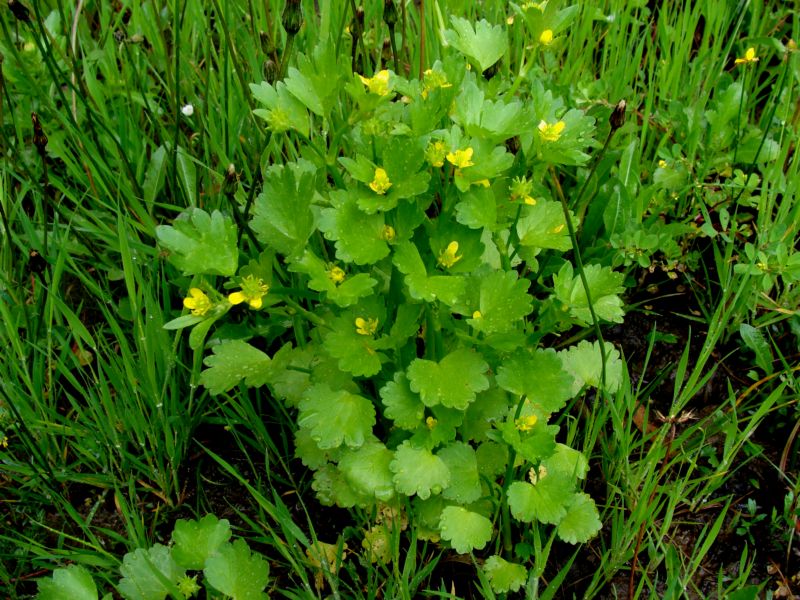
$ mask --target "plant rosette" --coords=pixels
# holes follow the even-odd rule
[[[564,254],[573,248],[564,211],[552,188],[551,172],[585,164],[594,141],[594,119],[568,106],[535,78],[517,90],[485,80],[467,61],[484,68],[503,53],[471,55],[484,35],[502,41],[493,27],[460,23],[448,35],[459,42],[417,82],[391,72],[354,75],[335,57],[333,45],[322,43],[281,81],[250,86],[261,107],[256,112],[297,160],[265,167],[263,190],[255,198],[247,223],[261,250],[238,234],[232,218],[194,209],[157,233],[173,264],[212,297],[218,277],[235,277],[241,295],[227,297],[248,308],[244,324],[218,326],[199,381],[213,394],[237,393],[239,386],[262,387],[296,414],[295,454],[314,474],[312,486],[322,503],[344,507],[387,508],[404,514],[419,535],[444,541],[460,554],[486,548],[499,538],[510,552],[512,538],[536,546],[531,537],[546,527],[567,543],[582,543],[597,534],[601,525],[595,502],[580,489],[589,465],[582,453],[555,440],[560,428],[550,422],[572,399],[605,380],[607,393],[616,391],[623,371],[617,350],[606,343],[604,376],[599,343],[586,342],[558,351],[541,345],[546,335],[592,325],[588,299],[578,270]],[[583,269],[599,322],[622,322],[622,274],[592,262]],[[191,341],[198,353],[213,322],[225,323],[230,306],[179,317],[178,325],[206,328]],[[488,572],[501,589],[515,589],[521,567],[496,559]],[[251,255],[250,263],[237,271],[239,257]],[[198,299],[185,305],[196,313]]]

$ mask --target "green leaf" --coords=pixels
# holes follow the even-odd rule
[[[584,493],[579,493],[574,495],[574,500],[569,506],[566,513],[559,523],[556,530],[559,537],[566,542],[573,544],[586,542],[597,534],[602,526],[597,508],[590,496]]]
[[[98,600],[98,591],[91,575],[84,567],[72,564],[66,567],[55,569],[51,578],[37,580],[38,591],[37,600]]]
[[[145,176],[142,188],[145,203],[148,207],[152,206],[162,189],[164,183],[167,167],[167,150],[166,146],[162,144],[152,154]]]
[[[502,421],[505,417],[509,407],[508,394],[502,389],[496,386],[492,386],[485,391],[479,394],[474,402],[469,405],[464,416],[463,424],[460,429],[461,439],[468,440],[483,441],[487,439],[487,432],[491,430],[492,423]]]
[[[518,520],[529,523],[535,520],[543,523],[556,524],[567,514],[567,507],[572,500],[574,487],[571,481],[557,476],[545,476],[534,485],[526,482],[518,481],[512,483],[507,492],[508,504],[512,514]]]
[[[323,261],[310,250],[306,249],[301,259],[290,264],[289,271],[304,273],[310,277],[308,287],[313,290],[327,293],[327,297],[337,305],[341,307],[347,307],[356,304],[360,298],[366,297],[372,294],[373,288],[378,282],[366,273],[358,273],[354,275],[346,275],[345,280],[337,284],[330,277],[330,271]]]
[[[323,343],[326,350],[332,357],[338,360],[338,365],[341,370],[356,376],[370,377],[378,373],[381,369],[382,362],[386,360],[386,355],[376,351],[378,345],[376,340],[371,336],[359,334],[353,320],[348,315],[335,319],[332,325],[333,329],[325,338]]]
[[[322,43],[315,44],[311,58],[299,53],[297,59],[298,68],[289,67],[285,83],[288,91],[312,112],[321,117],[327,117],[330,113],[337,100],[339,93],[343,88],[341,84],[344,74],[343,64],[338,59],[335,47],[329,40],[323,40]]]
[[[214,395],[222,393],[233,388],[243,379],[248,387],[260,387],[268,382],[272,374],[270,357],[261,351],[241,340],[232,340],[213,347],[213,354],[206,357],[204,363],[208,368],[201,373],[200,382]]]
[[[245,540],[239,539],[232,543],[227,543],[220,547],[218,553],[207,560],[205,568],[203,572],[208,583],[218,591],[230,597],[234,600],[259,600],[268,598],[267,594],[263,592],[269,581],[269,565],[262,555],[251,551]]]
[[[172,548],[172,558],[182,567],[192,570],[201,570],[209,557],[216,553],[220,547],[230,539],[231,535],[230,523],[225,519],[221,520],[211,513],[198,520],[188,520],[180,519],[176,522],[172,535],[172,540],[174,544]]]
[[[507,50],[508,42],[505,30],[500,26],[493,26],[487,21],[483,19],[476,23],[474,30],[470,21],[453,15],[450,20],[454,29],[445,31],[445,37],[448,43],[453,46],[472,61],[482,72],[500,60]]]
[[[495,226],[497,218],[497,205],[494,193],[491,188],[487,188],[482,186],[472,187],[461,195],[461,201],[455,206],[456,216],[456,220],[460,223],[471,228],[481,229],[485,227],[492,228]]]
[[[462,505],[470,504],[481,497],[481,484],[478,471],[478,465],[475,450],[468,444],[461,442],[452,442],[438,452],[438,456],[443,460],[451,475],[451,483],[443,492],[443,497],[457,502]]]
[[[573,376],[572,395],[577,394],[584,385],[590,385],[596,388],[600,388],[602,381],[602,358],[600,352],[599,342],[590,342],[583,340],[577,345],[558,353],[565,370]],[[605,342],[606,360],[606,390],[611,393],[616,392],[621,384],[622,378],[622,364],[618,350],[611,343]]]
[[[177,167],[180,183],[186,195],[188,205],[194,205],[197,200],[196,168],[194,160],[188,152],[182,146],[177,146]]]
[[[408,380],[403,372],[399,372],[394,375],[394,379],[383,386],[380,390],[380,396],[385,407],[385,416],[393,420],[396,426],[403,429],[412,430],[416,429],[423,421],[425,408],[419,397],[411,391]]]
[[[516,271],[510,271],[506,272],[497,270],[490,273],[481,279],[480,290],[479,315],[473,315],[473,319],[468,319],[468,323],[478,331],[488,334],[493,333],[503,333],[512,329],[518,321],[522,319],[532,311],[532,300],[527,291],[531,281],[524,279],[518,279]]]
[[[492,522],[484,516],[459,506],[447,506],[442,511],[439,524],[442,539],[449,541],[455,550],[461,554],[468,553],[475,549],[481,550],[490,541],[493,531]]]
[[[344,444],[352,448],[360,447],[371,435],[375,420],[375,409],[371,402],[365,398],[343,390],[333,391],[325,384],[316,384],[306,391],[299,405],[298,425],[311,430],[311,436],[321,449],[329,449],[336,448]]]
[[[487,477],[492,478],[505,472],[509,457],[509,446],[492,441],[488,441],[480,444],[476,451],[476,457],[479,473]]]
[[[542,459],[551,455],[556,449],[555,437],[559,429],[557,425],[548,425],[544,419],[540,417],[530,431],[520,431],[517,427],[512,413],[507,420],[498,426],[502,436],[502,440],[516,451],[519,456],[530,462],[537,463]]]
[[[438,363],[424,359],[415,359],[406,370],[412,391],[419,393],[424,404],[429,407],[438,405],[463,410],[475,399],[476,394],[488,388],[490,383],[484,373],[490,368],[478,353],[462,348],[450,353]]]
[[[397,491],[410,496],[416,494],[423,500],[429,498],[431,494],[438,495],[450,484],[450,472],[442,459],[426,449],[413,447],[407,440],[395,452],[394,458],[390,464],[390,468],[394,475],[393,480]]]
[[[463,277],[453,276],[438,276],[428,277],[426,269],[416,246],[411,241],[404,241],[395,245],[393,260],[399,271],[405,275],[405,282],[408,287],[411,298],[428,302],[433,302],[438,299],[451,306],[457,303],[465,293],[466,283]]]
[[[571,249],[571,242],[562,207],[558,202],[540,199],[533,206],[525,205],[522,209],[522,214],[517,224],[517,232],[522,246],[546,249],[552,249],[564,251]]]
[[[773,360],[772,350],[760,330],[746,323],[742,323],[739,329],[739,333],[746,346],[755,353],[756,363],[765,373],[769,375],[773,372],[773,368],[772,364]]]
[[[622,301],[619,295],[624,289],[622,285],[624,278],[624,273],[614,272],[610,267],[592,264],[584,267],[584,271],[587,281],[595,313],[599,319],[619,323],[623,322],[623,316]],[[571,315],[585,325],[591,325],[592,321],[586,293],[579,275],[573,276],[572,263],[566,262],[554,277],[554,287],[555,295],[565,306],[569,310]]]
[[[524,130],[533,130],[533,116],[526,110],[521,102],[514,100],[507,102],[503,99],[495,101],[484,99],[484,93],[476,84],[474,76],[470,76],[462,83],[459,94],[454,103],[453,120],[463,127],[467,135],[489,141],[493,144],[497,144],[517,135]]]
[[[258,239],[285,256],[292,257],[304,250],[308,237],[315,231],[315,221],[311,206],[316,184],[316,168],[306,161],[281,165],[273,165],[267,170],[262,191],[256,198],[251,226]]]
[[[320,502],[326,506],[336,505],[343,508],[350,508],[356,506],[366,506],[375,502],[369,497],[362,496],[353,490],[347,482],[343,473],[333,465],[328,464],[323,466],[315,471],[312,483],[312,487],[315,491]]]
[[[483,566],[485,572],[495,593],[499,593],[516,592],[524,585],[527,579],[527,571],[524,566],[516,563],[509,562],[497,555],[493,555],[486,560]]]
[[[272,132],[279,134],[291,130],[297,131],[304,137],[308,138],[310,128],[309,115],[304,105],[291,94],[283,82],[278,82],[274,87],[265,81],[260,84],[250,84],[250,88],[257,101],[266,106],[266,109],[254,109],[254,114],[267,121]]]
[[[526,396],[534,406],[538,406],[544,413],[549,413],[559,410],[572,397],[573,377],[563,369],[561,360],[553,349],[549,348],[545,350],[539,349],[533,352],[521,351],[502,363],[498,370],[497,379],[498,385],[504,389],[520,396]]]
[[[557,443],[554,452],[549,456],[543,459],[542,464],[546,467],[548,474],[557,474],[562,477],[574,480],[580,479],[584,479],[589,469],[588,461],[584,455],[579,451],[563,444]]]
[[[385,445],[376,441],[366,443],[356,450],[348,450],[344,451],[338,465],[340,470],[344,475],[348,483],[357,493],[374,498],[382,502],[388,502],[396,495],[390,465],[394,455]]]
[[[235,274],[238,264],[237,230],[231,219],[222,215],[219,211],[214,211],[211,215],[199,208],[190,208],[179,216],[171,226],[157,226],[156,233],[159,243],[170,252],[169,261],[185,274],[208,274],[230,276]]]
[[[156,544],[148,549],[138,549],[125,555],[120,570],[122,576],[117,589],[125,600],[162,600],[172,593],[178,580],[185,574],[185,570],[178,565],[172,557],[169,548],[161,544]]]
[[[332,191],[329,198],[333,207],[321,210],[319,227],[327,239],[335,241],[337,258],[345,262],[361,265],[375,263],[387,256],[390,250],[385,238],[384,229],[385,223],[383,214],[367,214],[361,211],[350,193],[346,190]]]

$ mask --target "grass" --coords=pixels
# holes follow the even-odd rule
[[[94,3],[30,0],[28,23],[0,6],[1,100],[0,218],[0,436],[9,446],[0,450],[0,584],[5,598],[34,594],[34,579],[69,561],[86,565],[109,590],[124,552],[160,541],[177,518],[212,512],[230,517],[242,535],[273,561],[273,591],[291,597],[492,597],[491,586],[471,562],[456,572],[452,552],[409,531],[392,533],[391,564],[371,563],[358,531],[376,518],[364,511],[336,512],[318,506],[305,468],[293,456],[293,415],[283,405],[250,389],[213,397],[197,384],[204,356],[162,325],[179,314],[181,293],[191,284],[159,255],[154,230],[188,206],[243,212],[260,189],[263,166],[297,159],[302,139],[275,135],[256,115],[248,84],[290,66],[329,34],[349,64],[354,4],[365,10],[357,66],[365,75],[393,62],[381,2],[302,1],[304,24],[296,36],[287,36],[280,22],[285,3],[243,1]],[[800,37],[800,21],[782,2],[664,4],[653,12],[643,4],[616,0],[579,4],[573,25],[557,34],[551,51],[533,58],[523,20],[505,2],[423,1],[400,9],[397,45],[401,67],[413,79],[443,54],[451,14],[507,26],[510,45],[492,81],[512,82],[523,65],[598,120],[597,140],[605,140],[607,116],[620,98],[628,102],[628,119],[590,168],[568,168],[560,175],[566,197],[587,207],[579,235],[583,256],[622,268],[628,277],[630,310],[647,322],[643,344],[633,345],[624,329],[609,337],[625,350],[626,372],[617,395],[598,399],[587,393],[558,417],[566,441],[590,457],[589,491],[603,508],[600,537],[576,549],[558,542],[526,591],[537,597],[723,597],[750,589],[765,595],[800,571],[797,555],[798,419],[798,227],[798,57],[784,47]],[[320,572],[305,553],[318,540],[339,545],[339,570]],[[314,132],[310,141],[334,158],[341,148],[336,133],[349,126],[346,107],[338,107],[327,138]],[[739,334],[743,322],[762,332],[770,373],[757,366]],[[767,518],[740,535],[749,496]],[[610,231],[603,206],[626,206],[624,224]],[[741,68],[732,62],[755,46],[760,62]],[[37,145],[30,112],[35,112],[47,138],[46,149]],[[630,258],[643,247],[650,271]],[[225,191],[230,164],[240,183]],[[633,236],[656,236],[654,245],[632,243]],[[209,492],[219,484],[229,490],[227,500]],[[253,240],[242,234],[242,247],[255,251]]]

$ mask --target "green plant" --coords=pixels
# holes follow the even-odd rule
[[[622,275],[598,263],[575,267],[563,253],[575,248],[571,214],[561,193],[557,170],[587,163],[587,149],[594,145],[593,120],[556,97],[538,77],[528,81],[523,96],[472,71],[459,54],[449,52],[416,82],[384,69],[371,77],[352,74],[338,63],[334,45],[324,41],[280,82],[250,86],[261,107],[257,111],[294,161],[264,169],[264,189],[255,199],[248,227],[256,239],[240,248],[233,218],[193,208],[156,232],[172,263],[191,279],[184,305],[192,311],[165,325],[173,329],[193,326],[189,345],[201,354],[212,327],[239,304],[249,307],[243,327],[220,326],[214,333],[199,381],[213,394],[263,386],[297,413],[296,454],[315,473],[312,486],[323,503],[405,513],[420,536],[447,541],[459,554],[491,547],[498,553],[536,562],[530,584],[536,587],[555,537],[573,543],[589,540],[601,527],[594,501],[578,487],[589,467],[585,456],[556,439],[560,428],[549,421],[587,387],[617,390],[622,365],[612,345],[586,342],[557,352],[543,341],[564,330],[622,321]],[[487,69],[502,56],[505,43],[494,27],[457,21],[449,39],[480,69]],[[516,587],[526,570],[496,557],[486,570],[497,591]],[[368,550],[388,545],[389,528],[365,531]],[[544,543],[545,525],[555,526]],[[242,290],[223,295],[219,287]],[[231,208],[247,214],[249,205]]]
[[[232,598],[236,600],[252,600],[268,597],[263,591],[269,581],[269,563],[257,552],[252,552],[244,539],[230,540],[232,534],[229,522],[210,514],[199,520],[180,520],[176,522],[171,538],[172,546],[159,544],[129,552],[124,556],[119,570],[122,576],[115,587],[125,600],[163,600],[168,597],[181,600],[195,596],[204,586],[208,598]],[[60,600],[67,597],[76,600],[98,600],[98,590],[90,572],[79,564],[54,570],[52,577],[39,580],[37,600]],[[112,593],[102,595],[103,600],[112,599]]]

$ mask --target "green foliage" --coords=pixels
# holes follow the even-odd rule
[[[474,549],[482,549],[490,541],[492,534],[492,523],[488,518],[459,506],[448,506],[442,511],[439,526],[442,538],[450,542],[455,550],[461,554],[470,552]]]
[[[122,576],[117,586],[120,595],[127,600],[162,600],[168,597],[182,600],[194,596],[200,589],[195,576],[189,578],[187,571],[201,571],[210,597],[218,597],[219,593],[236,600],[255,600],[268,597],[263,591],[269,581],[269,564],[261,554],[252,552],[243,538],[230,542],[231,531],[229,522],[209,514],[199,520],[178,520],[172,534],[173,544],[170,548],[159,543],[147,548],[139,548],[124,555],[120,571]],[[39,580],[37,600],[73,598],[77,600],[97,600],[98,592],[92,576],[84,567],[72,565],[54,570],[53,577]],[[102,600],[112,598],[108,593]]]
[[[488,558],[484,564],[483,569],[488,577],[494,592],[499,593],[516,592],[524,585],[527,578],[527,572],[524,566],[507,561],[501,557],[495,555]]]
[[[161,225],[155,231],[160,244],[170,251],[170,261],[186,274],[205,274],[229,276],[235,274],[238,264],[238,253],[236,228],[231,219],[222,215],[219,211],[213,211],[210,215],[202,209],[194,208],[180,215],[171,226]]]
[[[497,25],[493,26],[485,20],[478,21],[474,26],[466,19],[453,16],[450,21],[454,29],[445,31],[447,41],[472,61],[481,73],[496,63],[507,50],[508,45],[505,31],[502,26]]]
[[[84,567],[77,565],[70,565],[65,568],[56,570],[51,579],[41,579],[38,583],[38,600],[60,600],[67,598],[78,600],[97,600],[98,596],[97,588],[91,575]]]

